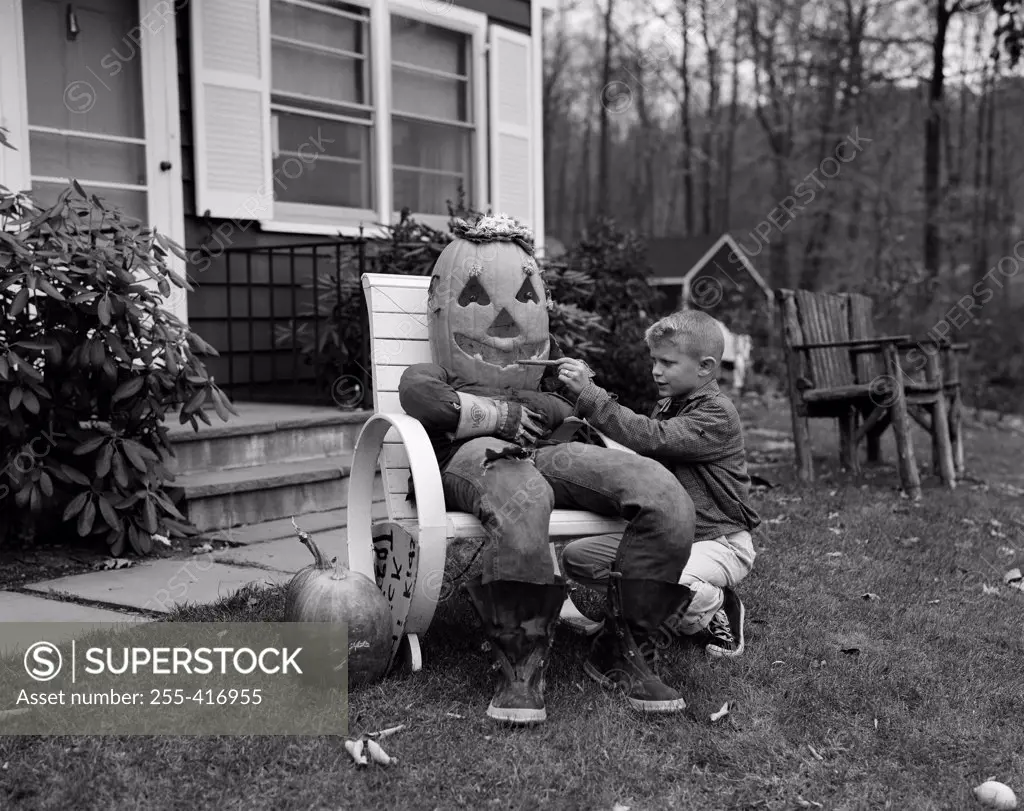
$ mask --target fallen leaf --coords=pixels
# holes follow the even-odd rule
[[[820,803],[813,801],[809,801],[804,799],[798,795],[797,799],[797,803],[802,807],[807,808],[813,807],[820,808],[825,807]]]
[[[867,592],[861,595],[862,599],[870,601],[879,600],[880,598],[878,594]]]
[[[833,551],[826,553],[827,558],[828,557],[838,557],[843,555],[843,552],[839,551]]]
[[[830,528],[832,527],[828,528],[830,532],[837,535],[841,534],[842,530],[838,528]]]
[[[163,545],[167,546],[171,546],[171,540],[166,536],[158,534],[152,535],[152,539]]]
[[[630,811],[631,807],[619,803],[615,803],[611,811]]]
[[[902,545],[911,545],[916,544],[920,542],[920,538],[916,536],[913,537],[902,539],[901,542]]]
[[[786,521],[788,517],[786,516],[781,516],[773,519],[769,519],[765,522],[768,524],[780,524]]]
[[[0,711],[0,721],[21,715],[29,712],[31,708],[19,708]]]
[[[464,716],[456,713],[448,712],[447,711],[446,716],[458,719],[462,719],[465,717]]]
[[[808,744],[807,747],[814,757],[820,761],[824,761],[823,756],[818,753],[812,745]]]
[[[93,570],[116,570],[130,567],[134,565],[134,561],[126,558],[108,558],[93,565]]]
[[[972,527],[977,526],[977,522],[969,518],[961,518],[961,523]]]
[[[719,720],[728,714],[730,709],[730,702],[725,702],[720,709],[710,715],[710,721],[714,722]]]
[[[833,497],[837,494],[838,490],[834,489],[829,492],[829,496],[832,497]]]
[[[989,522],[988,522],[990,526],[995,527],[1001,527],[1004,525],[999,520],[995,519],[990,519]]]
[[[935,599],[933,600],[929,600],[927,604],[932,605],[941,603],[939,599]]]
[[[841,515],[840,514],[839,512],[830,512],[827,517],[827,521],[832,519],[837,518]]]
[[[1008,537],[1007,534],[1001,531],[993,529],[989,530],[990,537],[1000,538],[1004,538]]]
[[[1007,546],[1001,546],[997,549],[999,553],[1006,556],[1012,556],[1016,554],[1016,550]]]
[[[771,663],[773,665],[780,664],[784,664],[784,661],[782,660],[776,660]]]
[[[1015,568],[1008,571],[1004,576],[1003,581],[1008,584],[1022,579],[1024,576],[1019,568]]]
[[[984,594],[989,595],[994,595],[999,593],[999,588],[983,584],[982,587]]]

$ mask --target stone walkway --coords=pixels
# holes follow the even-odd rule
[[[0,591],[0,618],[3,622],[132,623],[149,621],[182,605],[209,604],[231,595],[249,583],[280,585],[287,583],[295,573],[312,561],[310,553],[298,540],[289,526],[290,537],[266,539],[266,527],[230,531],[231,540],[241,545],[179,559],[144,561],[128,568],[95,571],[27,584],[18,591]],[[337,528],[317,531],[318,518],[311,515],[301,521],[328,558],[336,557],[347,564],[346,530]],[[6,628],[0,643],[0,655],[22,650],[35,640],[29,631]]]

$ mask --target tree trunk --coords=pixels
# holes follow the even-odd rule
[[[942,250],[939,225],[941,170],[941,126],[944,84],[944,50],[948,27],[952,12],[946,5],[946,0],[936,0],[936,27],[932,47],[932,74],[928,89],[928,107],[925,128],[924,184],[925,208],[924,239],[924,263],[926,271],[934,278],[939,276]]]
[[[598,181],[598,212],[602,215],[606,214],[608,203],[607,197],[609,173],[610,147],[609,116],[608,104],[605,98],[611,80],[612,70],[612,17],[614,5],[614,0],[608,0],[604,20],[604,34],[605,34],[600,112],[600,135]]]
[[[735,145],[735,136],[738,119],[738,93],[740,50],[741,11],[738,6],[735,11],[733,34],[733,55],[731,77],[730,98],[724,168],[723,192],[721,196],[722,212],[720,217],[721,229],[727,232],[731,226],[731,200]]]
[[[694,232],[694,197],[692,163],[692,153],[693,143],[690,113],[690,94],[688,26],[688,0],[680,0],[680,13],[682,21],[682,56],[680,71],[683,89],[683,101],[681,109],[681,125],[683,140],[683,148],[681,159],[684,201],[685,236],[691,236]]]
[[[987,271],[987,247],[985,236],[984,214],[986,210],[984,195],[985,182],[984,171],[984,158],[985,126],[991,101],[989,97],[990,89],[989,64],[987,60],[983,63],[982,88],[978,101],[977,110],[974,157],[974,204],[972,233],[974,276],[976,280],[981,281]]]
[[[712,174],[714,163],[715,141],[718,131],[719,78],[719,57],[718,50],[712,46],[710,37],[707,10],[707,0],[701,0],[700,7],[702,22],[702,33],[707,55],[709,92],[702,151],[702,191],[701,195],[702,215],[702,233],[712,234],[714,204],[712,192]]]

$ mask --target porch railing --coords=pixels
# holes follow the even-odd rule
[[[247,247],[231,247],[205,254],[202,272],[189,268],[197,290],[188,297],[189,325],[221,354],[204,360],[223,390],[234,400],[333,405],[349,409],[372,408],[368,330],[360,275],[376,268],[373,241],[362,238],[339,238],[327,241]]]

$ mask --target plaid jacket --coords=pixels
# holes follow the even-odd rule
[[[575,414],[586,419],[598,430],[640,454],[654,458],[672,470],[691,498],[696,512],[695,541],[710,540],[742,530],[752,530],[760,524],[760,518],[749,503],[750,478],[747,472],[741,424],[735,407],[714,379],[685,396],[660,400],[651,417],[640,415],[617,403],[617,397],[592,383],[580,393],[575,406]]]

